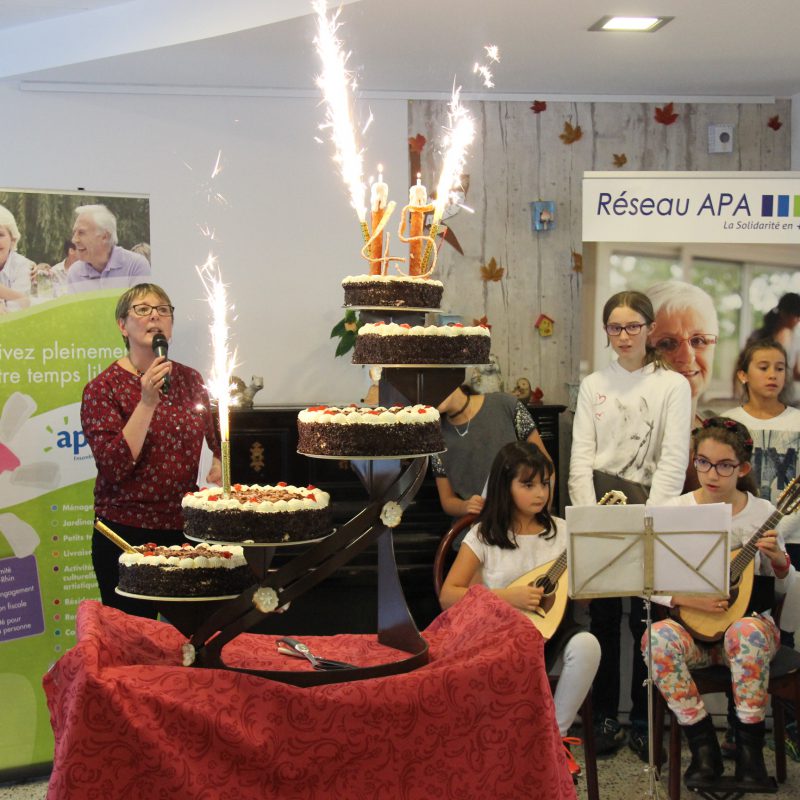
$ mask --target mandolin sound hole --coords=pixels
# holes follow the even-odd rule
[[[547,595],[552,594],[555,590],[556,586],[552,583],[550,579],[545,575],[537,579],[535,586],[544,590],[544,594]]]

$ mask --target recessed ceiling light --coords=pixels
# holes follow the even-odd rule
[[[653,32],[659,29],[675,18],[673,17],[635,17],[613,16],[604,16],[588,29],[590,31],[610,31],[641,32]]]

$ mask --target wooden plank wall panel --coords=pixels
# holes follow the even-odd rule
[[[594,322],[580,319],[582,274],[573,271],[572,252],[581,252],[581,183],[584,170],[614,170],[613,154],[626,154],[626,170],[676,171],[737,170],[789,170],[791,101],[766,105],[706,104],[675,104],[679,119],[668,127],[654,121],[655,104],[548,102],[546,111],[535,116],[528,102],[473,102],[466,104],[476,121],[476,136],[464,171],[470,176],[467,203],[476,213],[462,211],[449,221],[464,250],[463,257],[447,245],[442,249],[436,276],[445,283],[443,308],[470,321],[487,315],[492,328],[492,351],[499,359],[508,391],[522,375],[543,389],[546,403],[568,403],[568,383],[577,381],[582,325]],[[440,101],[410,101],[408,136],[421,133],[429,140],[422,154],[423,181],[431,192],[438,178],[440,155],[436,148],[447,120],[447,103]],[[708,154],[708,124],[734,124],[734,151],[730,154]],[[530,203],[540,199],[556,201],[556,227],[549,232],[533,232]],[[505,271],[502,281],[484,283],[479,269],[493,257]],[[533,325],[541,312],[555,319],[555,334],[541,338]],[[559,138],[566,121],[582,127],[583,137],[568,147]],[[767,127],[767,120],[778,113],[785,125],[776,132]]]

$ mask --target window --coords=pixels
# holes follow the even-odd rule
[[[707,399],[731,397],[733,374],[738,355],[750,333],[761,325],[765,314],[775,306],[782,295],[790,291],[800,293],[800,247],[772,245],[755,246],[652,244],[625,244],[597,245],[596,326],[600,325],[599,315],[603,304],[610,295],[627,289],[645,291],[656,282],[667,280],[683,280],[697,285],[710,295],[718,312],[720,329],[710,388],[706,395]]]

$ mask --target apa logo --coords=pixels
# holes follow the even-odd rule
[[[75,429],[69,429],[70,424],[69,417],[65,416],[63,420],[64,429],[59,431],[55,431],[48,425],[45,429],[56,436],[56,447],[63,449],[71,449],[74,456],[80,455],[82,449],[88,444],[81,428]],[[52,447],[44,447],[45,452],[52,450]]]

